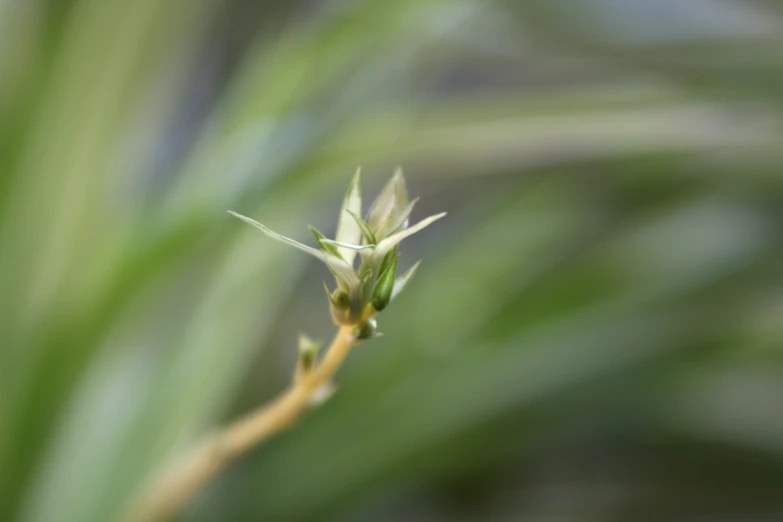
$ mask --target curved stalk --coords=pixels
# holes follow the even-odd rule
[[[316,392],[331,379],[357,340],[352,333],[353,327],[342,326],[322,359],[310,372],[299,376],[289,388],[273,401],[231,424],[198,446],[183,460],[170,470],[143,501],[126,522],[155,522],[166,520],[174,515],[211,479],[237,458],[296,421],[307,407]]]

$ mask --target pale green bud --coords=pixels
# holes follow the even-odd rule
[[[371,319],[362,322],[356,326],[353,333],[356,339],[361,340],[365,340],[377,336],[377,324],[376,320],[371,318]]]
[[[374,335],[374,323],[362,322],[368,312],[384,310],[407,285],[418,264],[400,277],[396,277],[398,259],[397,250],[402,240],[416,233],[443,217],[445,213],[433,215],[409,226],[409,217],[417,200],[409,200],[404,177],[399,169],[383,189],[371,207],[365,219],[361,218],[362,208],[361,193],[359,185],[360,175],[358,169],[345,197],[339,217],[335,240],[327,238],[316,229],[310,227],[319,248],[314,248],[274,232],[264,225],[248,217],[229,211],[233,215],[274,239],[303,251],[324,262],[335,277],[338,289],[332,292],[325,286],[333,319],[338,324],[344,326],[357,326],[359,334]],[[359,252],[360,263],[354,263]]]
[[[309,371],[312,367],[319,351],[321,347],[321,341],[315,341],[306,335],[301,333],[299,336],[299,366],[303,372]]]
[[[372,298],[372,305],[376,311],[382,311],[390,302],[394,286],[399,255],[396,255],[386,268],[376,284]]]
[[[355,324],[355,312],[351,310],[357,306],[352,306],[352,301],[349,295],[343,290],[338,288],[332,294],[324,282],[324,287],[330,302],[330,308],[333,319],[338,325],[348,325]]]

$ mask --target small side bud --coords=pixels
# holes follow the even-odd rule
[[[395,256],[380,277],[373,292],[372,301],[372,305],[375,310],[379,312],[386,308],[391,299],[393,289],[396,275],[397,265],[399,260],[399,256]]]
[[[298,360],[294,376],[294,381],[297,382],[300,380],[311,371],[315,363],[316,358],[321,348],[321,341],[315,341],[306,335],[300,333],[298,343]]]
[[[331,304],[335,308],[339,310],[346,310],[350,308],[351,304],[351,300],[347,293],[343,290],[338,288],[334,292],[330,292],[325,282],[324,283],[324,288]]]
[[[341,310],[345,310],[350,309],[351,305],[351,301],[347,293],[341,290],[336,290],[333,295],[333,301],[336,307]]]
[[[373,318],[362,322],[356,326],[353,333],[355,338],[358,340],[364,340],[369,339],[376,336],[377,322]]]
[[[332,294],[324,282],[324,287],[330,302],[330,309],[332,317],[335,323],[339,325],[351,325],[356,323],[356,313],[354,304],[348,294],[343,290],[338,288]]]
[[[313,340],[308,336],[304,334],[299,334],[299,345],[298,347],[300,367],[305,371],[309,371],[313,366],[314,362],[321,347],[321,342]]]

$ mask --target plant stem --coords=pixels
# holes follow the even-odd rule
[[[330,380],[356,342],[350,326],[340,328],[322,360],[309,372],[301,376],[283,393],[273,401],[231,424],[199,445],[182,461],[166,474],[126,522],[149,522],[166,520],[176,514],[190,498],[210,480],[235,459],[296,421],[307,407],[315,393]]]

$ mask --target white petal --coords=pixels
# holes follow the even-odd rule
[[[394,300],[405,288],[410,280],[413,276],[422,261],[418,261],[406,272],[401,276],[395,280],[390,298],[390,302]]]
[[[361,232],[358,224],[347,211],[350,211],[357,215],[361,215],[361,204],[360,177],[361,167],[359,167],[356,172],[352,182],[346,194],[338,221],[336,236],[336,240],[342,243],[353,244],[358,243],[361,238]],[[348,248],[339,248],[340,253],[350,266],[352,265],[356,252]]]
[[[264,225],[250,218],[231,211],[227,211],[232,215],[257,228],[272,238],[290,245],[310,254],[324,262],[330,267],[350,285],[358,284],[360,282],[352,267],[342,260],[334,256],[320,250],[307,246],[287,237],[281,235],[273,231]]]
[[[404,179],[401,169],[398,168],[393,176],[385,186],[372,205],[367,220],[367,224],[373,232],[377,231],[385,221],[389,219],[395,208],[399,208],[405,206],[408,201],[408,197]]]
[[[380,241],[376,248],[375,255],[381,258],[392,248],[405,238],[421,230],[446,215],[446,211],[439,214],[431,216],[406,229],[392,235]]]
[[[407,226],[408,218],[419,198],[415,198],[406,204],[404,207],[396,209],[382,225],[377,232],[377,237],[387,237],[396,231],[405,229]]]

